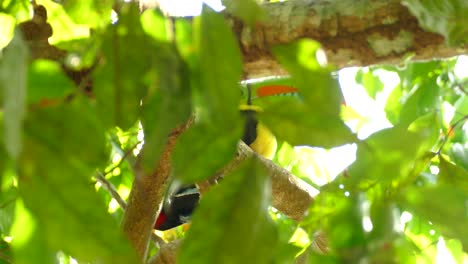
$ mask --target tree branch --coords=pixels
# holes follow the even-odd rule
[[[352,0],[326,1],[322,0],[306,1],[302,0],[269,3],[261,5],[267,17],[264,21],[251,28],[236,19],[232,18],[233,29],[239,41],[244,57],[244,70],[249,78],[288,74],[271,55],[271,48],[276,45],[289,43],[302,38],[308,38],[313,39],[321,43],[329,62],[339,69],[351,66],[366,66],[376,64],[401,64],[409,54],[413,54],[411,60],[430,60],[436,58],[445,58],[468,53],[468,45],[457,47],[448,47],[445,43],[444,38],[439,34],[428,32],[420,27],[417,20],[399,0],[366,1],[366,6],[355,7],[356,3]]]
[[[173,130],[173,132],[168,136],[167,143],[156,168],[149,174],[146,173],[138,161],[135,170],[135,177],[127,204],[127,208],[124,213],[122,225],[124,231],[133,245],[142,260],[146,260],[149,242],[157,215],[159,213],[162,202],[164,198],[166,184],[170,174],[171,168],[171,162],[170,162],[172,150],[179,135],[191,125],[193,119],[190,119],[189,121]]]

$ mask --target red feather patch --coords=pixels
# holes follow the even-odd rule
[[[256,93],[258,97],[262,97],[278,95],[292,93],[298,93],[299,91],[298,89],[290,86],[282,85],[267,85],[269,86],[264,86],[257,89]]]
[[[158,229],[166,222],[167,218],[168,217],[164,214],[165,213],[161,211],[158,217],[154,226],[154,229],[160,230]]]

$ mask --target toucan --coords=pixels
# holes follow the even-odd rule
[[[167,230],[178,226],[188,222],[200,198],[200,194],[194,184],[180,188],[174,192],[169,192],[169,196],[164,205],[156,221],[154,228],[161,231]],[[251,88],[247,86],[248,95],[247,96],[247,105],[240,105],[240,111],[245,119],[244,133],[242,138],[243,142],[250,146],[254,151],[268,159],[272,159],[277,149],[277,142],[275,137],[271,131],[257,120],[257,112],[258,108],[252,104]],[[296,88],[284,85],[269,85],[261,87],[256,90],[256,98],[279,95],[286,95],[299,92]]]

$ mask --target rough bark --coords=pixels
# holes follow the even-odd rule
[[[277,165],[271,161],[257,154],[243,142],[239,142],[235,158],[220,171],[216,177],[223,177],[231,172],[235,169],[245,160],[251,157],[257,158],[267,171],[272,183],[272,206],[274,207],[292,219],[300,221],[304,215],[304,214],[313,201],[313,197],[318,194],[318,191],[305,182],[295,176],[285,169]]]
[[[177,139],[179,135],[189,127],[193,121],[191,118],[187,123],[176,128],[168,137],[167,142],[157,166],[152,173],[147,174],[139,164],[136,165],[135,172],[135,177],[122,221],[122,227],[127,236],[142,260],[146,259],[149,242],[157,215],[159,212],[165,193],[165,189],[171,170],[171,155]]]
[[[287,74],[283,68],[275,61],[271,54],[271,48],[276,45],[285,44],[304,38],[309,38],[320,42],[327,56],[328,62],[335,65],[338,69],[351,66],[365,66],[377,64],[400,64],[408,55],[412,55],[411,60],[430,60],[436,58],[444,58],[467,53],[468,45],[457,47],[451,47],[447,46],[443,37],[439,34],[428,32],[420,27],[417,20],[399,0],[360,1],[348,0],[331,1],[319,0],[312,1],[289,1],[264,4],[262,7],[266,16],[265,20],[256,24],[255,28],[250,28],[238,20],[232,18],[233,29],[237,37],[244,56],[244,72],[250,78]]]

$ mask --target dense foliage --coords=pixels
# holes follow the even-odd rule
[[[179,138],[172,155],[173,179],[187,183],[202,181],[213,175],[233,158],[244,127],[238,104],[245,102],[246,87],[242,83],[242,57],[236,40],[224,16],[204,6],[202,14],[192,20],[165,18],[160,11],[148,10],[141,14],[137,6],[115,1],[35,1],[47,9],[47,17],[38,15],[37,7],[32,21],[30,15],[34,5],[25,0],[0,1],[0,89],[0,188],[0,263],[70,263],[71,257],[81,263],[139,263],[138,257],[119,226],[124,212],[99,177],[112,184],[124,199],[128,197],[134,177],[136,164],[141,162],[144,171],[151,172],[157,165],[171,131],[195,115],[195,124]],[[468,260],[468,124],[468,73],[460,65],[466,58],[371,67],[356,70],[355,79],[339,82],[342,73],[316,60],[321,45],[311,40],[301,40],[273,48],[272,53],[290,74],[289,78],[273,78],[252,83],[253,90],[266,84],[288,84],[300,90],[300,96],[267,98],[253,101],[263,109],[258,116],[282,143],[273,161],[321,191],[300,223],[293,221],[269,205],[271,193],[269,176],[255,160],[245,162],[204,196],[188,231],[182,227],[159,235],[166,239],[185,237],[178,256],[181,263],[293,263],[294,259],[316,263],[417,263],[433,263],[436,258],[461,263]],[[437,6],[438,1],[405,1],[428,30],[443,33],[449,44],[467,43],[466,2],[451,0]],[[359,132],[372,120],[354,108],[360,104],[347,100],[341,91],[352,81],[367,92],[366,99],[378,103],[388,127],[364,136]],[[321,154],[344,144],[353,144],[357,148],[355,161],[335,176],[323,167]],[[225,5],[249,24],[254,23],[258,6],[247,0]],[[313,241],[319,232],[326,235],[329,251],[318,253]],[[384,75],[393,75],[394,87],[383,82]],[[157,254],[159,248],[152,243],[149,252]],[[295,148],[291,146],[311,146],[315,148]],[[343,163],[336,157],[336,167]]]

